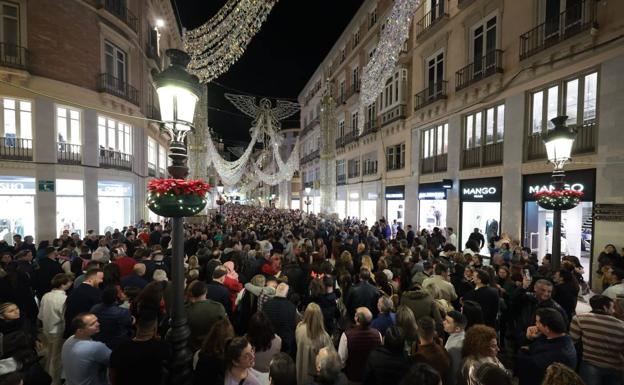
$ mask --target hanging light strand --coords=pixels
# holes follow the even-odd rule
[[[396,66],[403,45],[408,38],[412,18],[416,10],[420,3],[420,0],[396,0],[387,19],[385,21],[385,26],[371,59],[364,68],[362,77],[359,106],[360,112],[360,116],[365,116],[365,108],[374,102],[383,88],[386,80],[391,76]],[[363,132],[365,119],[359,119],[358,129],[360,133]]]
[[[242,56],[251,40],[259,30],[271,11],[277,0],[230,0],[213,18],[203,25],[184,34],[184,41],[185,49],[192,58],[188,66],[188,71],[199,77],[202,82],[206,83],[218,77],[225,72]]]

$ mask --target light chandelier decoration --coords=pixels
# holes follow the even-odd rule
[[[239,159],[232,161],[227,161],[220,156],[208,131],[207,136],[207,150],[209,163],[213,164],[222,181],[225,185],[232,186],[238,184],[245,176],[249,182],[257,183],[262,182],[268,185],[275,185],[292,177],[299,167],[299,141],[296,142],[288,160],[284,162],[279,150],[282,143],[282,139],[278,132],[280,121],[296,113],[299,109],[299,104],[278,99],[273,109],[270,101],[264,97],[257,106],[254,97],[245,95],[224,94],[226,98],[231,102],[242,112],[253,119],[253,125],[250,131],[251,140],[248,146]],[[254,150],[257,144],[261,145],[262,149],[257,157],[253,159]],[[276,169],[274,173],[268,173],[267,169]]]
[[[229,0],[214,17],[199,27],[184,33],[184,44],[186,52],[191,56],[191,61],[187,68],[189,72],[197,76],[202,83],[207,83],[223,74],[241,57],[249,43],[261,27],[277,0]]]
[[[419,0],[396,0],[387,19],[385,21],[385,27],[382,32],[379,41],[369,62],[364,68],[361,81],[360,100],[360,116],[366,116],[365,111],[366,107],[375,102],[386,81],[392,74],[396,66],[402,46],[408,38],[412,18],[421,1]],[[359,119],[358,126],[358,132],[361,134],[364,128],[365,119]]]

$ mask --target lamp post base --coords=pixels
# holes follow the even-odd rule
[[[173,244],[172,267],[172,284],[174,288],[173,303],[171,307],[171,327],[166,337],[167,341],[171,344],[173,351],[172,359],[170,363],[170,379],[169,383],[173,385],[190,385],[192,382],[192,373],[191,369],[192,357],[192,353],[188,346],[188,340],[190,336],[190,330],[188,326],[184,301],[184,288],[185,280],[184,257],[184,239],[183,218],[172,218],[172,240]]]

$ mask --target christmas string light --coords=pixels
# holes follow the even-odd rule
[[[252,38],[258,32],[277,0],[229,0],[216,15],[203,25],[193,30],[185,32],[183,39],[186,52],[190,55],[191,60],[187,68],[189,72],[199,77],[200,81],[207,83],[224,73],[241,57]]]
[[[359,103],[360,107],[360,116],[365,116],[365,108],[374,102],[384,86],[385,82],[392,74],[395,68],[402,48],[409,35],[412,17],[420,3],[420,0],[396,0],[387,19],[379,41],[369,62],[364,68],[361,82],[360,99]],[[363,133],[365,119],[359,119],[358,126],[358,133]]]

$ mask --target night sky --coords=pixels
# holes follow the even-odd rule
[[[272,10],[259,32],[252,40],[243,56],[228,71],[210,84],[208,89],[209,125],[229,144],[248,141],[251,119],[243,115],[224,98],[223,93],[252,94],[284,99],[296,99],[301,90],[362,4],[364,0],[279,0]],[[177,6],[182,24],[188,30],[205,23],[227,0],[172,0],[173,8]],[[298,113],[282,123],[283,128],[300,127]]]

